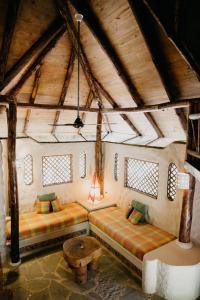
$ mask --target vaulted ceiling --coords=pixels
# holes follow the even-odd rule
[[[17,98],[18,108],[17,137],[30,137],[40,142],[94,141],[96,137],[96,130],[97,112],[89,108],[98,108],[97,99],[101,102],[104,109],[113,108],[111,112],[103,114],[102,139],[105,141],[163,147],[175,141],[186,141],[187,108],[170,108],[148,112],[114,112],[118,108],[144,107],[151,105],[200,98],[200,86],[198,74],[198,67],[182,46],[178,32],[181,21],[181,14],[177,15],[177,6],[172,8],[172,1],[168,1],[168,6],[164,8],[169,17],[169,23],[160,6],[156,6],[156,1],[130,0],[94,0],[90,1],[72,0],[44,1],[40,0],[2,1],[0,3],[0,37],[1,41],[0,78],[0,95],[11,95]],[[81,25],[81,81],[80,86],[81,96],[80,105],[88,111],[81,111],[81,117],[86,125],[80,130],[73,127],[57,127],[52,125],[67,123],[73,123],[76,116],[76,110],[72,106],[77,106],[77,57],[76,26],[74,16],[77,11],[85,16]],[[0,115],[0,138],[7,137],[6,111],[2,107]],[[192,29],[187,26],[186,33],[200,27],[196,22]],[[194,44],[194,50],[199,46]]]

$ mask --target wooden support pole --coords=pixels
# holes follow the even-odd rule
[[[192,220],[193,201],[195,188],[195,177],[191,174],[189,174],[190,179],[189,182],[189,188],[188,190],[184,190],[183,201],[182,206],[181,219],[179,233],[179,241],[182,243],[190,243],[190,236]]]
[[[101,109],[101,105],[99,103],[99,111],[97,117],[96,137],[95,150],[95,164],[96,174],[99,186],[101,198],[102,197],[104,196],[104,184],[103,165],[103,158],[102,141],[101,136],[102,124],[102,120],[103,118]]]
[[[8,197],[10,206],[11,220],[11,263],[15,264],[19,263],[20,259],[19,246],[19,220],[18,197],[17,175],[16,166],[16,136],[17,114],[17,109],[15,101],[9,103],[9,109],[7,110],[8,132],[8,179],[9,177],[8,186]]]

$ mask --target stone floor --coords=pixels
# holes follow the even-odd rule
[[[63,258],[61,249],[59,249],[46,253],[41,254],[25,260],[22,263],[17,269],[5,269],[5,287],[10,288],[13,292],[13,299],[17,300],[69,300],[141,300],[150,299],[142,293],[141,285],[141,281],[139,277],[131,272],[111,253],[107,250],[103,248],[103,253],[99,263],[99,267],[97,271],[89,271],[88,276],[88,282],[83,285],[76,284],[74,281],[74,275]],[[154,295],[151,299],[156,300],[161,299]],[[1,300],[11,299],[10,297],[6,298],[1,296]]]

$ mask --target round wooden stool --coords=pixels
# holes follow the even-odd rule
[[[97,267],[97,262],[101,254],[101,248],[99,243],[95,238],[87,236],[83,236],[85,237],[76,237],[68,240],[64,242],[63,247],[63,251],[64,257],[68,264],[70,268],[74,270],[75,274],[75,281],[78,283],[86,283],[87,281],[87,266],[95,271]]]

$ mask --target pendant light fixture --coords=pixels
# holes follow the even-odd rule
[[[77,14],[76,13],[75,18],[78,24],[78,31],[77,44],[77,48],[78,64],[77,69],[78,67],[78,72],[77,89],[77,117],[74,123],[75,126],[73,127],[78,128],[82,128],[84,125],[80,117],[79,111],[80,103],[80,24],[83,18],[83,15],[79,14]]]

